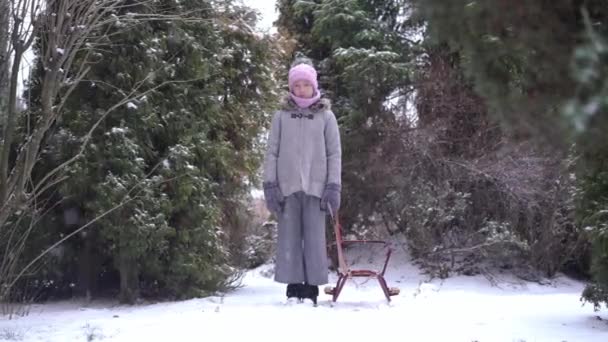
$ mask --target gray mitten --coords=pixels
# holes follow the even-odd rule
[[[276,215],[280,214],[282,211],[282,205],[284,198],[282,193],[277,183],[275,182],[264,182],[263,185],[264,193],[266,204],[268,210]]]
[[[321,199],[321,209],[325,210],[331,207],[331,213],[336,214],[340,206],[341,198],[341,185],[334,183],[330,183],[326,185],[326,186]]]

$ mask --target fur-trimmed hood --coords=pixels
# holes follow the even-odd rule
[[[331,110],[331,101],[327,98],[322,98],[308,108],[313,113],[329,110]],[[290,94],[286,94],[282,99],[279,107],[281,110],[288,111],[301,110],[289,95]]]

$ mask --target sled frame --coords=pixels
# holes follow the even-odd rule
[[[335,239],[335,246],[338,258],[338,270],[337,268],[338,279],[335,287],[325,287],[325,293],[332,296],[332,301],[336,302],[344,286],[349,279],[358,277],[367,278],[376,278],[388,302],[391,302],[391,297],[399,294],[399,289],[394,287],[389,288],[384,276],[392,253],[392,249],[386,241],[380,240],[343,240],[342,228],[337,214],[334,216],[330,209],[330,216],[332,225],[334,229]],[[347,265],[344,253],[344,248],[350,245],[355,245],[357,244],[361,245],[370,244],[382,245],[386,250],[386,256],[381,270],[363,269],[352,269]]]

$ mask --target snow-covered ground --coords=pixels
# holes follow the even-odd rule
[[[594,312],[591,304],[583,305],[579,300],[584,284],[564,277],[553,278],[548,285],[523,282],[509,276],[496,276],[491,284],[485,276],[453,277],[446,280],[428,280],[409,260],[407,253],[400,249],[392,258],[387,274],[388,285],[401,287],[401,293],[388,305],[375,281],[358,279],[347,284],[337,303],[331,303],[329,296],[322,294],[318,306],[314,308],[310,302],[289,302],[284,299],[284,286],[272,281],[272,265],[265,265],[246,274],[241,288],[224,296],[136,306],[125,306],[112,303],[98,303],[64,302],[33,306],[28,316],[10,320],[5,317],[0,318],[0,341],[213,341],[217,340],[274,341],[372,341],[386,338],[395,341],[496,341],[521,342],[560,341],[608,342],[608,314],[606,310]],[[380,258],[359,255],[359,259],[378,264]]]

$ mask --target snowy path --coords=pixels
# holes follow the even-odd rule
[[[581,307],[580,294],[584,285],[564,277],[552,280],[552,285],[543,286],[533,283],[524,283],[505,278],[499,280],[499,286],[491,286],[484,277],[456,277],[441,281],[424,282],[425,278],[414,266],[392,267],[387,272],[389,285],[401,287],[401,293],[388,305],[375,281],[347,283],[338,303],[332,305],[327,295],[321,294],[319,307],[312,307],[311,302],[286,304],[283,298],[284,286],[273,282],[270,274],[271,266],[264,266],[247,274],[242,288],[226,296],[130,307],[126,306],[66,302],[34,306],[29,316],[12,320],[0,317],[0,341],[211,341],[221,339],[255,341],[327,341],[338,338],[344,341],[366,341],[384,338],[401,341],[499,341],[518,342],[561,341],[608,342],[608,314],[606,310],[594,313],[590,304]],[[393,256],[393,265],[412,265],[405,260],[407,254]]]

